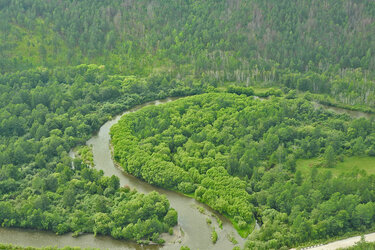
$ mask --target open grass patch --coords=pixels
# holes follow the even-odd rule
[[[313,167],[317,167],[318,171],[331,171],[334,176],[338,176],[342,174],[349,173],[354,171],[363,170],[370,175],[375,173],[375,157],[363,156],[352,156],[350,157],[344,157],[344,160],[341,162],[337,162],[334,167],[330,168],[322,167],[321,164],[321,158],[301,159],[297,160],[297,170],[301,171],[303,176],[307,176],[310,172]]]

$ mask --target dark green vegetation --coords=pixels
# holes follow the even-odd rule
[[[108,74],[104,68],[93,65],[82,65],[77,67],[59,68],[52,70],[42,68],[0,75],[0,226],[7,227],[33,228],[53,231],[59,234],[70,232],[77,234],[84,232],[92,232],[96,234],[109,234],[116,238],[135,240],[148,239],[158,242],[160,233],[165,232],[177,223],[177,213],[170,209],[168,199],[156,193],[141,195],[128,189],[119,187],[118,177],[104,177],[103,173],[89,167],[80,159],[75,159],[73,169],[68,152],[73,146],[84,142],[111,116],[140,103],[170,95],[194,93],[187,87],[181,87],[182,83],[155,77],[144,79]],[[87,156],[89,152],[80,151]]]
[[[211,237],[212,243],[215,244],[217,242],[218,238],[217,232],[216,232],[214,227],[213,226]]]
[[[3,0],[0,5],[0,70],[4,72],[27,69],[42,65],[49,67],[72,65],[87,63],[103,64],[113,72],[147,76],[152,73],[161,72],[184,78],[194,77],[216,85],[227,81],[250,85],[259,84],[264,86],[281,85],[300,90],[329,95],[339,102],[352,105],[365,105],[375,107],[374,75],[375,63],[375,3],[371,0],[355,1],[351,0],[293,1],[234,0],[222,1],[213,0],[205,1],[166,0],[162,1],[104,0],[47,1],[41,0]]]
[[[258,247],[271,248],[325,238],[353,230],[363,230],[373,227],[369,216],[373,214],[373,177],[365,176],[364,171],[351,171],[353,163],[341,159],[362,159],[375,156],[374,123],[363,119],[353,121],[348,118],[313,110],[309,102],[294,98],[304,95],[305,99],[356,110],[375,111],[375,4],[374,0],[323,0],[319,1],[255,0],[165,0],[161,1],[107,0],[1,0],[0,5],[0,225],[7,227],[37,228],[59,232],[93,232],[107,234],[120,238],[157,240],[159,233],[168,231],[166,215],[170,209],[164,197],[155,194],[143,196],[119,187],[117,178],[108,178],[86,165],[93,165],[85,148],[72,169],[68,153],[71,148],[83,143],[111,116],[140,103],[170,96],[183,96],[224,89],[231,93],[253,95],[251,85],[260,96],[284,96],[291,100],[275,99],[263,103],[243,97],[228,101],[228,95],[206,100],[213,107],[182,106],[178,111],[171,103],[166,114],[138,118],[139,125],[153,118],[158,128],[133,127],[136,133],[146,131],[135,139],[147,145],[133,156],[126,153],[119,155],[128,171],[155,184],[190,194],[230,217],[238,230],[245,235],[251,231],[255,221],[254,216],[263,223],[262,229],[251,236]],[[164,213],[156,209],[146,212],[136,221],[114,221],[115,211],[122,204],[134,205],[133,210],[151,199],[163,200]],[[318,162],[319,168],[332,168],[332,174],[309,167],[295,169],[295,159]],[[182,120],[167,120],[173,115],[185,118],[188,113],[192,126],[185,126]],[[336,170],[342,165],[350,171]],[[159,109],[148,109],[147,114]]]
[[[329,171],[322,173],[312,168],[306,177],[296,170],[296,159],[321,157],[323,167],[328,168],[344,155],[359,155],[372,154],[372,149],[375,144],[374,122],[363,118],[354,120],[345,115],[339,115],[315,108],[311,103],[303,99],[290,99],[274,97],[267,100],[254,99],[250,96],[225,93],[211,93],[182,99],[163,105],[144,108],[137,112],[126,115],[111,130],[115,158],[124,168],[128,172],[152,184],[194,195],[196,199],[205,203],[230,218],[241,233],[245,234],[251,231],[256,217],[262,226],[260,230],[252,232],[247,247],[253,249],[257,247],[266,249],[295,246],[305,242],[324,239],[356,230],[365,230],[374,227],[375,212],[375,175],[368,176],[365,172],[356,172],[334,177]]]

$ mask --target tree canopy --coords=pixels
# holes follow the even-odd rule
[[[303,176],[296,168],[296,159],[318,157],[322,158],[322,166],[328,168],[334,166],[338,155],[363,155],[369,152],[372,145],[371,139],[374,135],[374,123],[363,118],[354,120],[346,115],[339,115],[315,108],[308,100],[273,97],[266,99],[255,99],[251,96],[226,93],[211,93],[181,99],[167,104],[144,108],[134,113],[125,115],[111,130],[112,142],[114,146],[114,157],[127,172],[152,184],[189,194],[230,218],[241,233],[250,233],[254,225],[255,215],[262,226],[260,230],[252,233],[248,247],[262,246],[266,249],[286,246],[291,247],[307,241],[323,239],[355,230],[364,230],[373,226],[375,197],[371,187],[374,183],[374,176],[368,176],[360,172],[347,176],[333,177],[329,171],[317,172],[316,168],[311,168],[311,176]]]
[[[181,82],[160,76],[154,76],[147,78],[127,77],[109,74],[105,67],[94,65],[78,65],[80,66],[50,69],[42,68],[0,75],[0,169],[0,225],[7,227],[33,228],[53,231],[59,234],[70,232],[77,234],[83,232],[110,235],[116,238],[132,240],[152,240],[159,243],[159,234],[167,231],[177,223],[177,213],[170,208],[168,200],[159,194],[154,193],[143,195],[119,186],[118,177],[104,177],[103,173],[92,168],[92,154],[89,147],[78,150],[78,158],[73,161],[74,169],[68,153],[74,146],[84,143],[101,125],[115,114],[147,101],[172,95],[187,95],[201,91],[200,85],[190,88]],[[163,85],[157,84],[164,81]]]

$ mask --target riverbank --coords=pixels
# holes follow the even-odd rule
[[[344,109],[348,111],[358,111],[366,113],[370,115],[373,114],[374,116],[375,112],[375,108],[368,107],[363,105],[351,105],[338,102],[332,98],[322,94],[314,94],[308,93],[310,94],[303,93],[302,95],[313,101],[314,101],[322,105],[335,108]]]
[[[234,231],[232,224],[228,220],[224,220],[224,230],[218,230],[219,234],[219,239],[217,243],[213,245],[210,238],[211,232],[211,227],[206,225],[206,220],[207,216],[199,216],[196,208],[188,210],[189,208],[197,204],[202,205],[186,195],[176,194],[175,192],[154,187],[143,182],[133,177],[128,177],[121,178],[121,183],[137,189],[139,191],[145,193],[155,190],[167,195],[169,200],[172,196],[171,203],[171,207],[178,208],[179,214],[179,223],[186,234],[185,236],[180,238],[181,242],[179,240],[171,241],[172,246],[158,246],[150,249],[174,249],[179,246],[186,245],[192,247],[202,245],[208,247],[204,249],[216,249],[222,246],[233,248],[233,243],[224,242],[226,237],[229,233]],[[112,162],[111,153],[109,153],[109,158],[100,159],[102,155],[98,156],[98,152],[109,151],[109,137],[108,133],[109,129],[122,115],[120,115],[104,124],[100,129],[86,144],[90,145],[90,140],[97,137],[96,157],[94,153],[94,163],[100,162],[98,169],[102,169],[107,176],[115,175],[120,176],[124,175],[122,171],[109,163]],[[65,236],[71,237],[70,235],[58,236],[52,234],[52,237],[61,237],[52,239],[50,244],[43,240],[44,232],[34,231],[41,235],[35,244],[53,245]],[[126,112],[132,112],[148,105],[156,105],[164,102],[162,99],[137,106]],[[83,235],[78,238],[72,238],[80,240],[89,236],[92,242],[82,247],[90,246],[98,239],[105,239],[101,237],[93,237],[93,235]],[[121,249],[146,249],[143,247],[141,248],[129,246],[130,242],[121,242]],[[75,242],[65,238],[60,246],[72,245],[76,245]],[[103,248],[112,249],[111,244],[107,245],[103,244]],[[238,245],[243,245],[244,241],[241,237]],[[24,237],[18,237],[18,242],[22,242]],[[13,237],[12,232],[5,237]],[[100,132],[104,126],[106,128]],[[74,243],[70,245],[69,241]],[[86,244],[87,242],[82,243]]]
[[[210,207],[206,204],[196,201],[201,204],[208,207],[212,210],[214,215],[216,216],[219,214],[224,217],[229,221],[230,221],[233,226],[241,237],[244,239],[254,230],[256,229],[256,220],[247,227],[243,229],[239,227],[237,222],[232,218],[225,214],[221,214],[217,211]],[[130,176],[133,178],[138,178],[126,172],[120,164],[114,159],[113,154],[113,146],[114,145],[110,144],[110,148],[112,160],[113,161],[115,166],[126,175]],[[166,189],[162,187],[158,187],[159,189],[163,189],[167,191],[170,191],[175,192],[181,195],[195,200],[195,198],[194,194],[186,194],[174,189],[172,190]],[[219,228],[221,223],[223,222],[217,222],[219,223]],[[217,218],[221,221],[218,217]],[[149,184],[146,182],[145,182],[145,183]]]
[[[207,225],[206,220],[208,215],[203,215],[196,209],[196,205],[204,206],[206,210],[216,214],[214,211],[193,199],[184,195],[168,190],[153,186],[143,181],[125,173],[122,168],[116,167],[111,155],[110,144],[110,138],[109,131],[112,126],[117,123],[120,117],[128,113],[136,111],[146,105],[140,105],[131,109],[116,117],[102,126],[97,134],[87,141],[87,145],[92,145],[95,167],[98,170],[103,170],[105,176],[110,176],[115,175],[119,177],[121,186],[127,186],[141,193],[148,193],[154,191],[165,195],[169,201],[171,206],[178,212],[178,224],[182,229],[184,233],[181,243],[177,243],[173,245],[165,245],[160,248],[165,249],[177,249],[183,246],[187,246],[193,249],[232,249],[235,245],[227,239],[226,234],[235,235],[239,245],[243,246],[245,242],[236,232],[229,220],[222,216],[217,214],[223,222],[223,229],[217,229],[219,239],[214,246],[211,240],[212,225]],[[165,99],[156,101],[146,104],[149,105],[156,105],[174,100],[172,99]],[[216,222],[214,222],[214,227],[219,228]]]

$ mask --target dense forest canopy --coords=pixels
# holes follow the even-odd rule
[[[0,6],[0,37],[1,41],[0,58],[0,68],[2,72],[25,69],[41,65],[51,67],[92,62],[105,65],[114,72],[147,76],[151,73],[166,73],[174,76],[202,78],[215,85],[227,80],[241,84],[283,85],[301,90],[332,95],[339,101],[350,105],[359,104],[375,107],[374,69],[375,65],[375,4],[372,0],[356,1],[352,0],[296,1],[223,0],[195,1],[186,0],[146,1],[120,0],[110,1],[88,0],[78,1],[6,0]]]
[[[375,5],[373,1],[332,0],[328,1],[259,1],[255,0],[201,1],[134,1],[130,0],[102,1],[34,1],[29,0],[13,1],[3,1],[0,7],[2,15],[2,31],[5,37],[14,35],[20,37],[26,31],[46,33],[47,41],[40,41],[36,44],[27,44],[32,47],[38,47],[41,57],[51,56],[54,49],[60,52],[58,48],[61,42],[69,48],[77,48],[82,55],[90,58],[110,52],[128,50],[131,55],[132,51],[143,56],[159,54],[177,65],[193,63],[197,70],[211,69],[215,71],[226,68],[234,70],[246,70],[246,66],[271,62],[276,62],[283,68],[300,71],[311,69],[322,72],[333,66],[341,68],[353,68],[374,69],[374,28]],[[47,37],[51,31],[52,38]]]
[[[213,93],[184,98],[164,105],[145,108],[135,113],[125,115],[111,130],[115,158],[126,171],[152,184],[176,190],[189,194],[229,217],[244,234],[251,232],[254,225],[254,214],[263,225],[260,230],[250,236],[249,248],[260,247],[267,249],[278,249],[285,246],[292,247],[308,241],[336,236],[352,230],[363,230],[374,226],[375,206],[374,175],[368,176],[364,173],[354,173],[334,178],[330,172],[319,172],[314,167],[308,176],[302,176],[300,171],[296,171],[296,159],[321,157],[323,166],[328,168],[334,166],[336,161],[344,155],[374,155],[375,143],[374,123],[364,118],[353,120],[345,115],[336,115],[316,108],[308,101],[301,99],[289,99],[273,97],[267,100],[255,99],[251,96],[222,93]]]
[[[0,224],[5,227],[34,228],[53,231],[59,234],[67,232],[78,234],[84,232],[93,232],[97,234],[109,234],[116,238],[135,240],[152,240],[159,243],[159,234],[168,230],[177,223],[177,215],[165,197],[155,193],[144,195],[119,187],[118,177],[104,177],[103,173],[91,168],[89,150],[79,150],[80,157],[74,160],[74,169],[68,153],[72,147],[84,142],[112,115],[146,101],[173,95],[193,94],[201,91],[199,86],[190,89],[186,83],[164,79],[155,77],[144,79],[108,74],[104,66],[88,65],[82,65],[74,67],[56,68],[52,70],[42,68],[0,75]]]
[[[84,143],[103,123],[125,110],[142,103],[171,96],[203,95],[191,97],[158,107],[151,107],[126,116],[112,130],[114,157],[126,171],[150,183],[192,196],[230,218],[237,230],[244,236],[249,235],[248,249],[279,249],[375,228],[375,178],[364,171],[357,171],[335,175],[329,170],[348,157],[375,157],[374,119],[353,119],[316,108],[311,101],[369,112],[375,111],[375,2],[371,0],[304,0],[298,1],[276,0],[68,0],[1,0],[0,5],[0,226],[5,227],[33,228],[52,231],[60,234],[68,232],[110,235],[119,239],[163,243],[160,234],[169,231],[177,222],[177,214],[164,196],[157,193],[143,195],[120,185],[117,176],[108,177],[94,168],[90,149],[82,146],[73,162],[68,153],[72,148]],[[305,171],[299,167],[296,160],[313,160],[319,163]],[[256,220],[261,226],[260,230],[252,232]],[[253,99],[254,94],[268,99]]]

